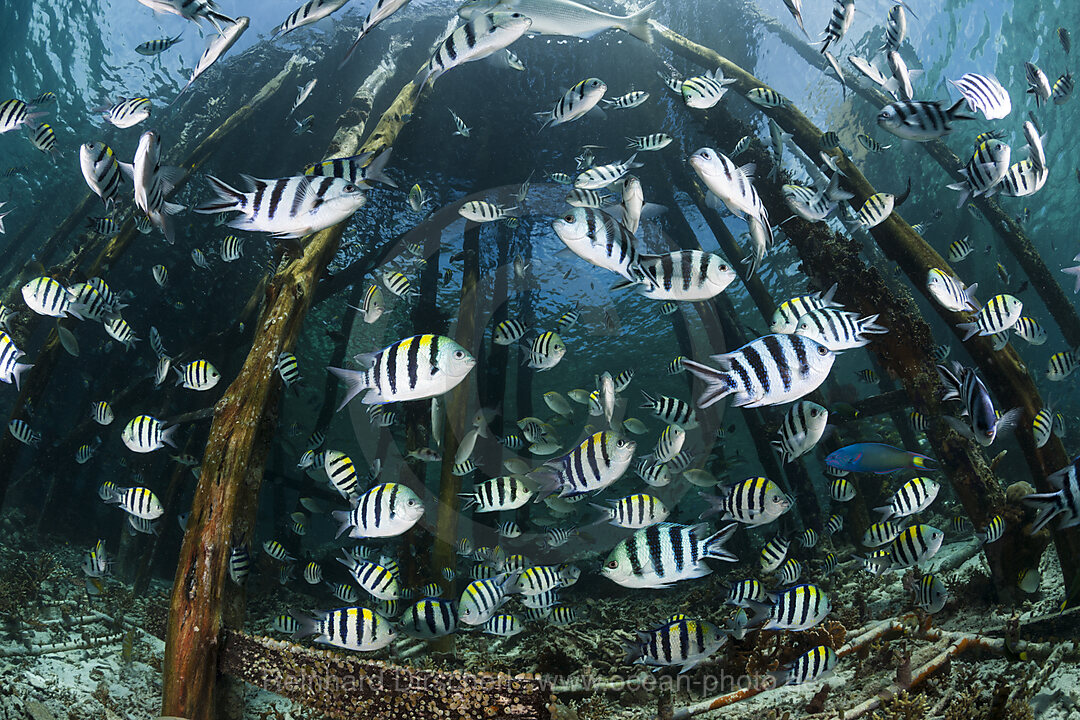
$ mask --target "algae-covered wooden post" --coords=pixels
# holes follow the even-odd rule
[[[1022,511],[1016,505],[1005,507],[1003,490],[975,447],[945,427],[939,398],[942,390],[931,355],[933,336],[909,295],[893,292],[875,268],[867,266],[858,256],[859,242],[837,238],[824,227],[796,219],[786,229],[809,274],[828,282],[843,281],[838,300],[867,314],[879,312],[891,333],[877,337],[870,347],[885,368],[900,378],[913,402],[930,420],[929,438],[969,516],[981,528],[1000,512],[1010,525],[1004,540],[986,547],[998,592],[1005,598],[1014,596],[1016,573],[1040,554],[1044,543],[1024,535],[1021,526]],[[1002,407],[1021,407],[1024,413],[1018,437],[1036,485],[1046,490],[1045,474],[1068,464],[1060,442],[1050,442],[1043,449],[1036,448],[1030,430],[1032,417],[1042,405],[1038,391],[1016,353],[1010,348],[994,353],[989,338],[977,338],[966,345]],[[925,281],[930,268],[952,272],[947,263],[895,212],[871,231],[877,243],[923,293],[927,293]],[[732,89],[743,94],[764,83],[714,51],[688,40],[653,20],[652,24],[660,43],[706,67],[722,67],[725,76],[734,80]],[[799,109],[789,105],[766,111],[809,156],[818,151],[821,132]],[[1054,539],[1070,589],[1077,576],[1080,532],[1055,532]],[[857,204],[876,192],[856,166],[840,156],[838,162]],[[759,181],[756,186],[769,212],[780,216],[787,206],[775,184]],[[733,118],[721,125],[727,132],[726,142],[732,142],[745,128]],[[963,318],[931,302],[944,321],[954,328]],[[760,160],[759,167],[767,167],[771,160],[764,152],[751,150],[752,159]]]
[[[171,597],[164,664],[162,714],[198,720],[211,720],[215,714],[215,688],[223,606],[230,588],[226,575],[232,534],[250,535],[262,473],[275,423],[281,382],[274,368],[279,353],[292,348],[314,296],[315,285],[337,249],[345,226],[345,222],[303,239],[301,255],[280,266],[267,288],[253,344],[241,371],[218,403],[204,454],[203,465],[179,559]],[[419,101],[422,89],[413,79],[404,86],[361,148],[340,146],[344,152],[379,152],[392,144]]]

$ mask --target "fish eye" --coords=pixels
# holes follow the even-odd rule
[[[817,417],[819,413],[818,414],[818,410],[814,409],[810,411],[811,418],[812,417]]]
[[[351,184],[347,184],[344,189],[344,191],[350,193],[352,192],[356,192],[358,189],[355,185]]]
[[[568,214],[563,217],[564,221],[570,223],[568,222],[573,222],[574,219],[572,215]]]
[[[614,569],[618,567],[618,563],[616,560],[612,560],[606,563],[606,567],[610,569]]]
[[[828,352],[827,348],[823,346],[819,346],[818,351],[819,356],[824,356],[828,354]]]
[[[455,350],[454,357],[460,359],[464,357],[464,352],[460,350],[456,351]]]

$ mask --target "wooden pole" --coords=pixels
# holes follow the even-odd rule
[[[859,242],[835,237],[824,226],[795,219],[786,231],[802,257],[806,272],[827,284],[842,281],[838,299],[865,313],[879,312],[890,333],[877,336],[870,346],[883,366],[901,380],[913,402],[930,420],[929,440],[971,519],[981,528],[995,515],[1002,512],[1010,526],[1005,539],[986,546],[998,593],[1005,599],[1014,597],[1016,574],[1041,554],[1043,543],[1022,533],[1022,510],[1005,506],[1003,490],[974,446],[946,428],[941,418],[941,386],[931,356],[933,337],[910,296],[892,290],[876,268],[865,265],[859,257]],[[1017,435],[1036,485],[1048,490],[1045,475],[1069,463],[1059,441],[1053,440],[1041,449],[1035,447],[1030,421],[1042,405],[1037,389],[1014,350],[993,351],[989,338],[977,338],[966,345],[1003,407],[1020,407],[1025,411]],[[925,278],[932,267],[952,272],[947,263],[895,212],[870,232],[882,250],[926,294]],[[734,80],[732,89],[743,94],[764,83],[714,51],[688,40],[655,21],[651,22],[660,43],[706,67],[722,67],[725,76]],[[821,133],[798,108],[788,106],[766,110],[809,156],[818,149]],[[1076,577],[1080,534],[1074,530],[1053,534],[1066,579]],[[837,160],[858,203],[876,192],[857,167],[842,156]],[[787,208],[776,185],[759,180],[756,187],[769,211],[780,216]],[[728,132],[724,140],[731,143],[746,129],[733,118],[720,125]],[[965,319],[930,302],[950,328]],[[746,151],[760,168],[768,167],[772,159],[758,148]]]
[[[226,575],[232,534],[251,535],[262,473],[274,429],[281,383],[275,367],[278,354],[293,347],[313,298],[316,283],[335,254],[345,227],[344,222],[305,238],[300,256],[281,265],[267,289],[253,344],[241,371],[218,404],[204,454],[202,469],[174,580],[165,652],[162,713],[197,720],[211,720],[214,716],[218,658],[225,600],[230,588]],[[382,151],[393,143],[420,100],[421,88],[413,79],[405,85],[359,149],[339,140],[339,149],[345,153]]]

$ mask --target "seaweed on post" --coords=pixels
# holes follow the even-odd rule
[[[998,592],[1004,598],[1014,597],[1017,572],[1041,554],[1045,541],[1024,534],[1021,509],[1006,505],[1002,488],[974,445],[944,426],[941,404],[941,386],[931,354],[933,345],[931,331],[909,295],[894,291],[877,270],[860,260],[858,241],[834,237],[826,228],[797,219],[788,227],[788,235],[801,256],[806,273],[827,285],[842,280],[841,296],[846,305],[868,313],[881,312],[890,331],[870,346],[884,368],[900,379],[914,404],[931,421],[927,437],[970,518],[982,527],[999,511],[1009,514],[1009,530],[1001,540],[985,547]],[[988,338],[978,338],[966,344],[988,384],[1005,407],[1023,407],[1023,419],[1017,435],[1037,487],[1048,489],[1045,476],[1068,463],[1059,440],[1037,449],[1030,429],[1034,415],[1042,405],[1038,390],[1014,350],[994,351]],[[935,266],[949,272],[949,265],[895,212],[870,232],[885,255],[896,263],[918,289],[924,293],[927,274]],[[764,83],[709,48],[696,44],[657,22],[650,21],[661,44],[705,67],[721,67],[726,77],[734,80],[733,89],[744,93]],[[797,108],[786,106],[766,110],[807,154],[815,152],[821,131]],[[1069,588],[1075,582],[1080,535],[1075,529],[1055,533],[1053,537]],[[857,199],[864,200],[876,192],[857,167],[841,156],[837,161]],[[758,183],[762,201],[770,212],[781,217],[786,206],[775,183]],[[723,140],[733,143],[741,131],[741,123],[732,118],[718,125],[728,134]],[[935,309],[953,329],[962,318],[933,303]],[[765,168],[772,160],[757,147],[747,152]]]
[[[203,459],[202,469],[177,567],[170,604],[163,683],[163,714],[205,720],[214,717],[218,653],[223,610],[230,586],[226,578],[230,543],[234,534],[250,535],[262,473],[274,429],[281,383],[275,365],[279,353],[293,347],[315,295],[315,285],[338,248],[345,223],[322,230],[304,240],[299,256],[282,263],[268,284],[253,343],[243,367],[218,404]],[[360,148],[341,146],[343,152],[378,152],[391,146],[419,102],[423,89],[412,79],[402,89]]]

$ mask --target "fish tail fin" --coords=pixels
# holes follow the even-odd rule
[[[458,496],[463,499],[460,509],[462,512],[470,509],[478,504],[474,493],[459,493]]]
[[[698,406],[705,409],[738,389],[729,373],[686,359],[683,363],[684,368],[706,383],[706,387],[698,399]]]
[[[345,407],[349,402],[361,392],[369,388],[368,375],[367,371],[358,371],[332,367],[326,369],[333,375],[346,382],[346,390],[344,398],[337,410],[339,411]]]
[[[956,324],[956,328],[965,332],[965,336],[962,338],[962,342],[965,342],[980,332],[977,322],[967,322],[965,323]]]
[[[972,120],[976,119],[976,115],[963,109],[967,102],[965,98],[961,97],[959,100],[946,110],[946,115],[952,120],[962,119],[965,120]]]
[[[926,456],[915,454],[912,458],[912,465],[917,468],[924,469],[936,469],[936,461]]]
[[[1022,498],[1022,502],[1038,507],[1038,515],[1031,525],[1030,534],[1037,533],[1047,526],[1052,520],[1064,511],[1064,505],[1061,500],[1063,494],[1059,491],[1051,493],[1030,494]]]
[[[391,154],[391,148],[388,148],[372,158],[371,162],[364,168],[364,176],[365,180],[373,180],[381,183],[393,188],[398,188],[397,183],[384,173],[385,167],[389,161]]]
[[[336,510],[331,512],[333,519],[339,522],[340,526],[334,538],[339,538],[349,530],[353,525],[350,510]]]
[[[640,10],[628,16],[625,21],[625,25],[621,27],[631,35],[647,43],[652,44],[652,29],[650,23],[651,14],[656,4],[654,1]]]
[[[20,385],[20,376],[35,366],[32,364],[28,364],[16,363],[13,369],[12,374],[13,380],[17,390],[21,390]]]
[[[246,203],[246,194],[230,186],[214,176],[209,175],[205,178],[217,195],[217,200],[194,207],[194,212],[201,214],[212,214],[237,210],[244,211]]]
[[[725,549],[724,545],[731,537],[739,525],[736,523],[730,523],[722,528],[717,532],[705,539],[702,546],[702,557],[706,557],[731,562],[737,562],[738,558],[733,554]]]
[[[295,640],[320,633],[318,628],[320,621],[297,610],[291,610],[289,615],[297,621],[298,627],[291,637]]]
[[[359,44],[365,35],[364,30],[361,30],[358,34],[356,38],[347,50],[344,57],[338,66],[339,70],[346,65],[354,53]]]

